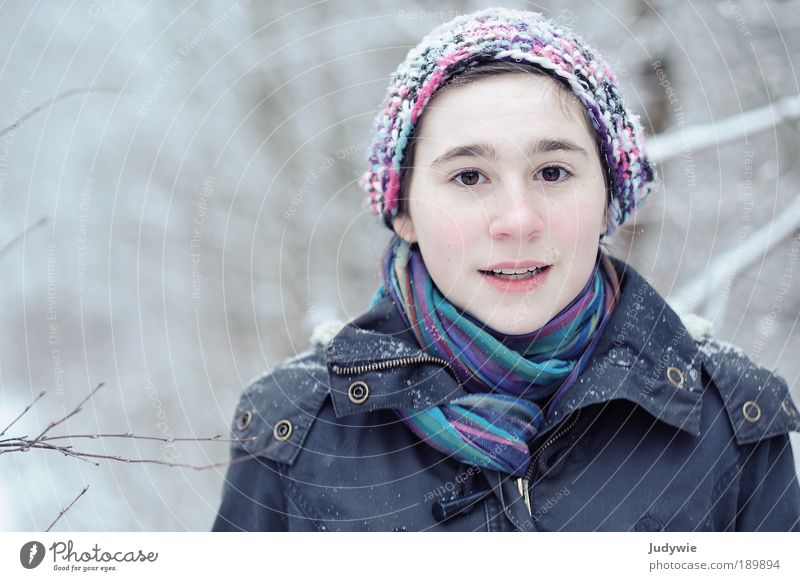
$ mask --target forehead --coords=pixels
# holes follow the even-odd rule
[[[417,136],[422,142],[419,147],[446,147],[456,141],[471,140],[491,134],[526,141],[538,138],[557,139],[561,137],[575,141],[588,148],[595,142],[595,136],[578,99],[556,81],[548,76],[522,73],[510,73],[479,78],[464,84],[455,84],[447,87],[435,95],[423,112],[417,130]]]

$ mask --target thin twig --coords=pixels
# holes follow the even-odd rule
[[[132,433],[124,433],[120,434],[83,434],[75,435],[47,436],[41,440],[48,441],[63,439],[84,438],[94,439],[101,438],[128,438],[140,440],[151,440],[167,442],[190,441],[196,442],[205,441],[234,442],[247,441],[257,439],[254,437],[243,439],[238,438],[228,439],[224,439],[219,435],[211,437],[199,438],[156,437],[154,436],[139,436]]]
[[[48,220],[48,216],[44,216],[34,224],[29,227],[24,231],[18,235],[4,246],[0,250],[0,261],[4,256],[4,255],[10,251],[19,241],[24,239],[30,232],[36,228],[45,224]]]
[[[51,449],[58,451],[67,456],[73,457],[75,458],[99,467],[100,464],[84,458],[84,454],[76,451],[72,449],[72,446],[57,446],[43,442],[39,442],[31,448]],[[16,450],[8,450],[7,452],[12,452]]]
[[[95,392],[105,385],[102,381],[77,405],[75,409],[61,419],[55,422],[51,422],[46,429],[29,443],[28,446],[39,442],[45,434],[55,427],[79,412],[82,408],[81,406],[93,396]]]
[[[9,448],[7,449],[0,450],[0,455],[15,452],[26,452],[33,448],[48,449],[59,451],[67,455],[76,457],[80,459],[80,453],[72,450],[72,446],[58,446],[41,442],[31,445],[29,445],[27,440],[18,440],[17,442],[11,443],[5,443],[0,446],[2,448]]]
[[[25,440],[19,440],[15,442],[7,442],[0,444],[0,448],[9,448],[0,450],[0,455],[7,453],[27,451],[32,448],[60,451],[66,455],[78,458],[88,462],[87,458],[93,458],[111,460],[126,463],[147,463],[175,467],[190,468],[199,471],[229,465],[237,462],[229,461],[205,465],[195,465],[152,459],[129,459],[117,455],[99,454],[74,450],[71,446],[60,446],[48,443],[45,438],[37,442],[32,442]],[[250,438],[231,441],[245,442],[255,440],[255,436]],[[238,460],[246,460],[253,457],[249,456]],[[91,461],[96,467],[100,464]],[[259,455],[257,451],[253,456]]]
[[[200,466],[189,464],[172,462],[154,459],[132,459],[114,455],[96,454],[84,452],[79,452],[80,456],[85,457],[109,460],[130,464],[156,464],[170,467],[189,468],[199,471],[211,468],[216,466],[216,464],[208,465],[200,465]]]
[[[49,532],[52,528],[58,521],[74,504],[88,489],[90,485],[86,485],[80,493],[73,500],[66,508],[62,510],[56,518],[46,530],[45,532]]]
[[[1,432],[0,431],[0,436],[2,436],[26,413],[32,408],[39,399],[45,395],[46,390],[42,390],[36,397],[9,425]]]
[[[43,110],[52,106],[57,102],[76,94],[87,93],[118,92],[118,89],[98,87],[82,87],[69,90],[56,95],[51,99],[35,107],[14,121],[7,127],[0,129],[0,137],[11,131],[15,130],[18,127],[25,121]]]
[[[36,447],[37,444],[58,440],[78,438],[90,439],[109,438],[127,438],[139,440],[146,440],[167,442],[169,443],[181,441],[192,442],[201,442],[208,441],[232,443],[245,443],[256,440],[258,436],[253,436],[246,438],[241,438],[223,439],[218,436],[206,438],[168,438],[148,436],[138,436],[134,434],[87,434],[83,435],[75,435],[47,436],[43,437],[35,444],[29,444],[30,440],[26,437],[22,437],[6,438],[0,441],[0,448],[5,448],[21,446],[25,446]]]
[[[52,422],[36,438],[30,439],[26,437],[7,438],[0,441],[0,455],[12,452],[24,452],[34,448],[58,451],[64,454],[99,466],[100,464],[87,459],[91,458],[104,459],[127,463],[145,463],[202,470],[229,465],[236,462],[231,461],[199,466],[153,459],[131,459],[116,455],[99,454],[75,450],[72,445],[61,446],[50,442],[57,440],[73,439],[124,438],[168,442],[190,441],[199,442],[204,441],[248,443],[257,440],[256,436],[245,438],[224,439],[219,435],[206,438],[185,438],[146,436],[138,436],[132,433],[102,434],[86,434],[47,436],[48,432],[82,410],[82,406],[105,384],[100,383],[69,413],[59,420]],[[46,392],[42,392],[27,409],[34,405]],[[7,429],[11,427],[16,420]]]
[[[200,471],[214,467],[226,465],[226,462],[199,466],[190,464],[171,462],[162,460],[150,459],[131,459],[116,455],[100,454],[85,452],[80,452],[70,451],[70,455],[74,455],[79,456],[83,459],[88,458],[93,458],[109,460],[131,464],[144,464],[142,463],[162,465],[172,467],[188,468]],[[60,451],[64,451],[63,447],[48,445],[40,443],[35,447],[44,447]]]

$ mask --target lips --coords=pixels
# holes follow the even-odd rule
[[[532,260],[527,260],[525,261],[506,261],[492,265],[482,270],[484,271],[508,269],[520,269],[549,266],[550,264],[545,262]]]
[[[510,292],[531,292],[540,287],[545,281],[553,265],[539,262],[529,261],[522,263],[501,263],[484,270],[479,271],[486,282],[495,288],[505,293]]]
[[[544,270],[548,266],[534,266],[536,267],[518,268],[513,268],[493,269],[482,271],[484,274],[496,276],[500,278],[516,279],[529,277]]]

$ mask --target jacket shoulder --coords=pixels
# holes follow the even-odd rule
[[[286,360],[272,370],[251,381],[243,391],[234,416],[232,431],[234,437],[240,439],[233,445],[255,456],[262,456],[283,464],[292,465],[303,446],[307,434],[318,414],[329,391],[328,374],[323,345],[317,344],[294,357]]]
[[[705,334],[695,338],[702,364],[722,398],[725,408],[733,427],[737,444],[744,445],[792,431],[800,431],[800,412],[792,400],[787,383],[780,375],[755,363],[749,356],[736,346]]]

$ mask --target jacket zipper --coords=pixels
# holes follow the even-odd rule
[[[574,414],[571,422],[567,426],[563,428],[543,444],[531,458],[531,462],[525,476],[516,480],[518,490],[523,499],[530,517],[532,515],[532,509],[530,499],[529,483],[532,479],[538,459],[545,449],[546,449],[570,430],[577,422],[580,416],[581,410],[579,408]]]
[[[448,369],[457,382],[462,386],[461,382],[453,369],[449,363],[443,359],[423,353],[423,354],[415,356],[376,362],[348,367],[341,367],[338,365],[332,365],[332,371],[337,374],[342,375],[353,375],[399,367],[420,363],[431,363],[438,364]]]
[[[455,372],[448,362],[443,359],[423,353],[417,356],[376,362],[348,367],[342,367],[338,365],[332,365],[332,372],[341,375],[354,375],[404,366],[419,363],[434,363],[442,366],[449,370],[461,387],[462,385]],[[531,463],[525,477],[517,479],[517,487],[524,501],[530,517],[532,512],[529,493],[529,482],[532,478],[536,462],[543,451],[567,432],[577,423],[581,409],[575,412],[572,422],[548,440],[531,459]]]

